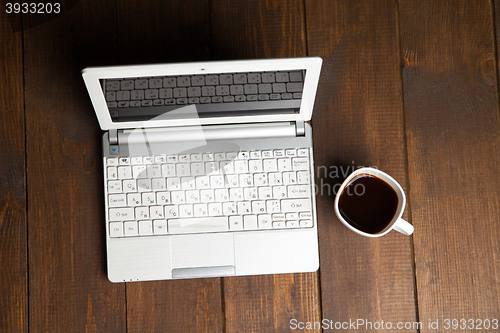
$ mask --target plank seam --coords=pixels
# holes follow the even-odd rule
[[[405,177],[407,192],[407,206],[408,218],[410,222],[414,222],[412,220],[411,197],[409,173],[408,148],[407,141],[406,116],[404,98],[404,84],[402,74],[402,70],[401,61],[402,57],[401,36],[399,5],[399,0],[395,0],[396,29],[397,47],[397,54],[399,58],[397,62],[400,83],[401,95],[400,102],[402,109],[403,140],[404,150],[404,155]],[[415,305],[415,310],[416,322],[420,322],[419,306],[417,285],[416,266],[415,251],[413,234],[410,238],[410,245],[412,261],[414,295]],[[420,332],[420,328],[417,327],[417,332]]]
[[[27,132],[26,128],[27,124],[26,109],[26,87],[25,68],[24,25],[23,15],[20,15],[20,19],[21,29],[20,33],[21,37],[21,50],[22,72],[23,105],[22,106],[23,114],[24,148],[24,153],[25,157],[24,164],[25,209],[26,246],[26,304],[25,308],[26,318],[26,327],[25,331],[29,333],[30,317],[30,293],[29,288],[30,284],[30,280],[29,241],[29,218],[28,210],[29,206],[28,187],[28,174],[27,165],[28,161],[27,142]]]
[[[500,103],[498,103],[499,87],[498,66],[497,61],[498,63],[498,53],[497,46],[498,48],[497,37],[496,27],[495,6],[495,0],[491,0],[489,1],[490,5],[491,17],[492,23],[493,41],[494,65],[495,86],[496,96],[499,114],[500,114]]]

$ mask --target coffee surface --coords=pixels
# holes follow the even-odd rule
[[[345,220],[355,228],[366,233],[375,234],[384,230],[391,222],[397,210],[398,204],[398,197],[396,191],[388,183],[381,179],[372,175],[366,174],[360,174],[352,179],[349,184],[345,187],[340,196],[338,205],[340,213]]]

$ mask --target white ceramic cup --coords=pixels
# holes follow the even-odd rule
[[[393,229],[405,235],[411,235],[415,228],[409,223],[403,219],[401,217],[404,211],[406,202],[406,198],[403,190],[397,181],[387,174],[377,169],[367,167],[358,169],[349,175],[347,179],[342,184],[338,191],[335,199],[334,208],[336,214],[339,220],[347,227],[351,230],[361,235],[368,237],[380,237],[388,233]],[[340,213],[338,204],[340,196],[346,187],[354,178],[361,174],[368,174],[380,178],[390,185],[396,192],[398,197],[398,206],[393,218],[386,228],[378,233],[372,234],[364,232],[354,227],[345,220]],[[359,209],[363,209],[363,207],[359,207]]]

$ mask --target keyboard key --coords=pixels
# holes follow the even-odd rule
[[[276,74],[276,82],[288,82],[289,80],[289,74],[286,72],[279,72],[277,73]]]
[[[159,78],[153,78],[149,79],[149,88],[154,89],[162,88],[162,82],[163,80]]]
[[[138,193],[127,194],[127,206],[132,206],[132,207],[136,206],[140,206],[142,201],[141,199],[141,195]]]
[[[243,221],[244,229],[247,230],[254,230],[258,229],[258,227],[257,216],[253,215],[247,215],[243,216]]]
[[[205,84],[208,86],[215,86],[219,84],[218,75],[207,75],[205,78]]]
[[[278,170],[277,164],[277,160],[273,159],[264,159],[263,162],[264,171],[267,172],[274,172]]]
[[[233,79],[232,75],[228,74],[221,74],[223,75],[219,75],[219,83],[222,85],[229,85],[233,84]]]
[[[296,213],[287,213],[286,216],[286,220],[298,220],[298,214]]]
[[[293,98],[294,99],[298,99],[302,98],[302,93],[298,92],[292,94]]]
[[[195,204],[193,208],[194,212],[194,217],[204,217],[208,216],[208,205],[206,204]]]
[[[151,221],[139,221],[138,224],[139,231],[139,235],[152,235],[153,233],[152,225]]]
[[[121,222],[111,222],[110,224],[109,222],[109,227],[110,237],[120,237],[124,235],[123,230],[123,223]]]
[[[310,212],[301,212],[300,214],[299,212],[299,217],[302,221],[303,219],[306,220],[312,220],[312,213]]]
[[[189,77],[178,77],[177,80],[177,86],[180,87],[187,87],[191,86],[191,78]]]
[[[151,183],[151,179],[138,179],[137,182],[137,187],[139,192],[150,192],[152,189]]]
[[[132,90],[130,96],[131,100],[143,100],[145,96],[145,91],[143,90]]]
[[[138,227],[137,222],[133,221],[129,222],[125,222],[124,225],[124,232],[125,236],[134,236],[138,235]]]
[[[257,94],[258,92],[258,88],[257,84],[247,84],[245,85],[244,86],[244,91],[246,95],[253,94]]]
[[[229,226],[230,230],[243,230],[243,217],[241,216],[230,216],[229,219]]]
[[[193,217],[193,206],[191,205],[180,205],[179,208],[179,217],[183,218],[188,217]]]
[[[287,193],[289,198],[297,198],[310,197],[311,195],[311,190],[309,185],[294,185],[292,186],[288,186]]]
[[[127,101],[120,101],[122,102],[118,102],[118,107],[121,108],[129,107],[129,102]]]
[[[262,94],[267,94],[272,93],[272,85],[270,84],[266,84],[262,83],[258,85],[259,93]]]
[[[264,73],[260,76],[262,77],[262,82],[265,83],[271,83],[275,82],[275,74],[273,73]]]
[[[287,194],[286,190],[286,186],[273,186],[272,188],[273,194],[273,198],[275,199],[279,199],[286,198]]]
[[[149,80],[143,79],[138,79],[134,81],[134,88],[137,89],[148,89],[149,86],[148,81]]]
[[[134,213],[133,208],[113,208],[109,209],[109,220],[112,221],[117,221],[134,220]]]
[[[171,203],[170,196],[170,192],[168,192],[164,191],[166,192],[157,192],[156,195],[156,201],[159,205],[160,204],[166,205]]]
[[[132,171],[130,166],[121,166],[117,168],[118,174],[118,178],[121,179],[128,179],[132,178]]]
[[[298,158],[292,158],[292,162],[293,170],[309,170],[309,159],[307,158],[302,158],[296,157]]]
[[[107,179],[110,180],[114,180],[118,179],[117,167],[108,167],[107,170]]]
[[[262,215],[258,215],[258,228],[261,229],[268,229],[272,228],[272,219],[270,214],[260,214]]]
[[[177,86],[176,83],[176,78],[175,78],[169,77],[171,78],[164,78],[163,81],[163,87],[166,88],[175,88]]]
[[[286,221],[286,227],[289,228],[298,228],[300,226],[299,221]]]
[[[239,215],[246,214],[250,214],[251,212],[252,207],[251,206],[251,202],[247,201],[237,202],[237,210]]]
[[[144,94],[146,99],[150,99],[150,100],[154,99],[158,99],[158,93],[159,95],[158,89],[147,89],[146,91],[145,89],[145,94]]]
[[[192,76],[191,79],[191,85],[194,86],[201,86],[205,85],[205,80],[204,76]]]
[[[261,214],[266,212],[266,205],[265,201],[252,201],[251,206],[252,204],[252,213],[255,214]]]
[[[286,228],[286,222],[284,221],[279,221],[277,222],[273,222],[272,224],[273,228],[278,229],[282,228]]]
[[[218,216],[223,215],[222,206],[222,204],[220,203],[209,203],[208,206],[208,210],[209,216]]]
[[[154,234],[157,235],[163,235],[168,234],[167,220],[154,220],[153,222],[153,226]]]
[[[311,199],[307,198],[309,199],[285,199],[281,200],[281,203],[282,211],[285,212],[310,211],[311,209]]]
[[[281,213],[274,213],[276,214],[272,214],[272,220],[275,221],[284,221],[285,219],[285,215]]]
[[[262,94],[258,95],[258,100],[261,101],[266,101],[270,99],[270,95],[268,94]]]
[[[312,227],[312,221],[310,220],[301,220],[300,223],[300,227]]]
[[[287,91],[287,86],[283,83],[275,83],[272,85],[273,91],[273,93],[286,93]]]
[[[134,89],[135,84],[133,80],[123,80],[122,82],[121,80],[120,89],[123,90],[130,90]]]
[[[106,92],[106,101],[116,101],[116,92],[114,91],[110,91]]]
[[[252,84],[253,83],[261,83],[261,74],[259,73],[250,73],[246,75],[248,76],[247,77],[248,83]]]
[[[149,207],[136,207],[135,209],[135,213],[136,219],[149,219]]]
[[[286,85],[286,92],[292,93],[298,93],[302,92],[302,83],[287,83]],[[279,91],[281,92],[285,92],[285,91]]]
[[[235,101],[238,102],[242,102],[246,101],[246,97],[243,95],[239,95],[235,96]]]
[[[230,87],[230,91],[231,95],[243,95],[244,93],[244,86],[242,85],[231,85]]]
[[[142,201],[143,205],[154,205],[156,202],[155,193],[151,192],[147,192],[149,193],[142,193]]]
[[[297,72],[290,72],[289,74],[289,78],[291,82],[298,82],[302,81],[302,73],[299,71],[295,71]]]
[[[301,171],[297,172],[297,183],[300,184],[309,184],[310,182],[310,176],[308,171]]]
[[[204,232],[208,232],[225,231],[229,230],[228,217],[220,216],[221,217],[201,218],[170,219],[168,221],[168,227],[170,234],[197,233]]]
[[[115,158],[107,158],[107,165],[110,166],[117,166],[118,164],[118,158],[114,157]]]
[[[164,206],[165,217],[168,218],[174,218],[178,217],[178,210],[177,206],[173,205],[166,205],[168,206]]]
[[[291,171],[292,169],[291,161],[289,158],[285,158],[283,159],[278,159],[278,170],[283,172],[284,171]]]
[[[234,84],[246,84],[247,82],[247,75],[245,74],[234,74],[233,76],[233,80]]]
[[[272,199],[272,188],[270,187],[258,187],[258,193],[259,199]]]
[[[121,193],[122,191],[122,182],[118,180],[116,181],[108,181],[108,193]]]
[[[216,95],[221,96],[226,96],[230,94],[229,86],[217,86],[216,89]]]
[[[269,213],[276,213],[281,211],[280,205],[280,201],[278,200],[267,200],[266,203],[266,211]]]
[[[126,195],[124,194],[117,194],[113,195],[109,195],[108,198],[108,206],[111,207],[123,207],[127,206],[126,197]]]
[[[109,91],[113,90],[114,91],[120,90],[120,81],[107,81],[106,84],[106,90]]]

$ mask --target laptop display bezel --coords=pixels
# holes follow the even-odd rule
[[[181,126],[248,123],[257,122],[307,121],[311,119],[322,63],[321,57],[307,57],[305,58],[290,58],[257,60],[223,61],[188,63],[157,64],[149,65],[114,66],[106,67],[89,67],[82,70],[82,75],[96,113],[100,126],[102,130],[140,128],[175,127]],[[190,119],[176,119],[115,122],[112,121],[101,85],[100,80],[105,79],[145,77],[175,75],[192,75],[222,73],[280,71],[305,70],[305,77],[299,113],[246,115],[230,116],[220,116]]]

